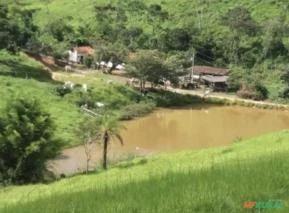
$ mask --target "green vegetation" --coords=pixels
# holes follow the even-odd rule
[[[156,107],[184,106],[202,102],[217,102],[213,99],[205,100],[198,97],[177,94],[166,91],[142,93],[115,81],[107,81],[111,78],[101,74],[87,77],[65,74],[57,81],[51,77],[47,69],[21,52],[28,51],[33,53],[51,55],[58,59],[65,59],[66,55],[65,51],[76,45],[90,45],[96,48],[95,54],[84,59],[86,67],[93,67],[95,61],[111,60],[115,63],[128,63],[128,72],[143,82],[150,81],[155,85],[160,80],[169,79],[177,85],[177,76],[191,65],[192,57],[195,56],[195,64],[228,67],[232,70],[228,86],[231,92],[235,92],[242,97],[258,100],[268,99],[280,102],[287,102],[289,95],[289,71],[287,65],[289,61],[289,17],[286,11],[289,7],[289,3],[285,1],[263,0],[245,0],[241,2],[236,0],[179,1],[171,0],[162,1],[118,0],[107,1],[89,0],[5,0],[0,6],[0,94],[1,100],[0,109],[5,121],[0,121],[1,143],[0,172],[4,174],[0,179],[10,180],[15,183],[41,180],[44,161],[51,157],[50,153],[40,156],[37,145],[28,146],[27,150],[23,143],[38,141],[31,130],[33,125],[22,125],[30,134],[26,136],[16,124],[21,121],[20,116],[5,115],[4,106],[12,99],[40,99],[44,110],[51,114],[56,126],[55,136],[64,141],[67,146],[79,144],[83,139],[86,144],[90,142],[96,130],[89,131],[86,135],[77,135],[77,129],[84,116],[79,107],[84,106],[97,113],[120,113],[122,119],[129,119],[149,113]],[[117,164],[111,170],[68,178],[48,185],[11,186],[0,189],[0,212],[9,212],[166,212],[247,212],[243,208],[243,202],[250,200],[260,201],[279,200],[289,203],[288,178],[289,161],[288,154],[289,131],[284,131],[220,148],[143,158]],[[101,123],[104,145],[108,143],[110,136],[119,136],[116,123],[108,119]],[[28,153],[37,153],[37,159],[42,162],[37,169],[22,167],[23,149]],[[69,80],[75,83],[74,88],[63,88],[63,82]],[[23,136],[23,140],[15,137],[15,129]],[[106,146],[104,146],[104,169],[106,169]],[[88,84],[87,92],[81,87],[83,83]],[[10,123],[14,124],[8,130],[3,127]],[[12,153],[11,160],[7,160],[7,152]],[[22,145],[20,150],[13,146],[18,143]],[[24,171],[34,171],[30,177]],[[98,107],[99,103],[104,103],[104,108]],[[279,212],[289,212],[286,207]],[[227,101],[219,100],[220,105]],[[49,131],[47,139],[53,134]],[[250,105],[244,101],[240,104]],[[22,168],[19,172],[17,164]]]
[[[10,10],[8,4],[3,4],[1,1],[0,8],[0,23],[1,27],[0,34],[0,49],[7,49],[13,53],[17,52],[20,48],[24,48],[31,41],[35,40],[34,36],[37,30],[37,26],[33,24],[33,11],[28,9],[24,10],[19,10],[19,8],[15,8]]]
[[[190,63],[190,58],[195,54],[195,64],[226,67],[231,68],[232,73],[228,88],[233,92],[239,91],[239,96],[255,99],[268,99],[280,102],[288,102],[288,80],[285,76],[289,75],[287,67],[288,62],[289,42],[288,38],[289,20],[286,10],[289,6],[286,1],[265,0],[261,2],[257,0],[252,1],[244,0],[241,4],[238,0],[226,1],[217,1],[213,0],[203,1],[176,2],[172,0],[161,1],[157,0],[150,0],[145,2],[137,0],[128,0],[124,1],[116,0],[111,1],[85,0],[80,1],[54,0],[41,1],[39,0],[19,1],[5,0],[9,5],[9,12],[8,21],[14,14],[18,15],[24,13],[26,18],[22,24],[18,23],[20,28],[27,25],[28,32],[25,33],[25,41],[18,45],[34,52],[52,55],[58,58],[65,57],[64,51],[76,45],[93,45],[97,50],[95,56],[87,59],[84,63],[90,68],[92,61],[111,60],[116,63],[125,62],[127,53],[136,51],[140,49],[156,49],[169,55],[182,55],[186,60],[186,68]],[[84,13],[78,12],[81,7]],[[5,21],[5,15],[1,18]]]
[[[284,131],[237,143],[227,147],[180,153],[142,158],[118,164],[108,171],[91,174],[87,176],[78,176],[61,180],[48,185],[35,185],[5,188],[0,191],[0,212],[60,212],[80,212],[203,212],[249,212],[242,207],[245,201],[259,201],[280,200],[285,202],[285,207],[275,212],[288,212],[289,193],[288,188],[288,149],[289,131]]]
[[[8,103],[6,108],[5,115],[0,118],[0,157],[1,155],[0,164],[0,183],[8,184],[15,183],[25,183],[42,181],[46,170],[46,164],[47,160],[55,158],[59,153],[61,146],[61,142],[55,138],[54,134],[55,132],[55,126],[50,114],[44,111],[37,100],[32,100],[18,99],[20,100],[15,100]]]
[[[57,97],[56,88],[61,84],[52,80],[49,72],[45,70],[44,66],[23,54],[15,55],[11,55],[4,51],[0,51],[0,84],[1,88],[0,95],[1,99],[0,108],[2,113],[9,100],[21,98],[28,99],[39,99],[45,110],[51,114],[56,124],[56,136],[64,140],[70,145],[78,143],[76,142],[74,131],[79,120],[82,116],[75,104],[69,102],[58,96]]]
[[[120,134],[120,130],[125,127],[120,124],[119,119],[117,116],[109,115],[106,114],[99,119],[99,124],[97,125],[99,129],[99,131],[98,131],[102,138],[101,138],[103,145],[103,169],[106,170],[108,166],[107,154],[108,152],[108,146],[112,139],[115,138],[123,145],[123,140]]]
[[[34,79],[39,81],[46,82],[52,82],[51,74],[47,71],[43,65],[34,60],[31,60],[26,54],[22,53],[20,53],[13,55],[6,51],[2,50],[1,52],[0,50],[0,75],[3,76],[8,76],[16,78]]]
[[[176,57],[167,57],[159,51],[153,50],[155,51],[138,51],[135,55],[133,59],[129,60],[130,64],[127,66],[126,70],[131,76],[135,77],[140,80],[140,86],[143,90],[147,81],[151,83],[153,87],[158,85],[162,80],[164,84],[166,80],[170,80],[171,82],[178,83],[178,77],[187,73],[184,69],[184,67],[180,60]]]
[[[108,84],[109,76],[101,74],[95,74],[84,76],[80,76],[73,74],[55,73],[55,80],[51,80],[51,73],[47,71],[43,65],[22,53],[16,55],[12,55],[5,51],[0,51],[0,64],[0,81],[1,89],[0,93],[1,99],[0,108],[2,111],[10,99],[24,98],[28,99],[35,98],[40,100],[46,111],[50,113],[55,121],[56,127],[56,136],[65,141],[67,145],[72,145],[79,144],[79,139],[76,135],[75,129],[77,129],[79,123],[83,117],[83,112],[80,112],[80,105],[87,104],[90,109],[97,112],[99,109],[96,105],[96,101],[105,104],[105,109],[111,112],[121,113],[122,119],[130,119],[145,115],[157,107],[188,105],[198,103],[202,99],[192,96],[187,96],[183,97],[182,95],[164,91],[159,93],[152,92],[144,96],[139,92],[116,81]],[[68,90],[63,94],[61,93],[64,81],[70,81],[74,83],[75,87],[72,91]],[[88,84],[88,91],[84,93],[81,84]]]

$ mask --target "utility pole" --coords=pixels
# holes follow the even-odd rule
[[[193,83],[194,72],[195,58],[195,52],[193,49],[192,59],[191,57],[192,65],[192,70],[190,74],[190,80],[191,82],[189,83]]]

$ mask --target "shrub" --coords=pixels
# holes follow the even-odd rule
[[[167,91],[161,91],[161,92],[150,94],[149,97],[153,99],[156,103],[158,107],[167,107],[182,106],[196,104],[202,102],[202,99],[199,97],[191,95],[183,95]]]
[[[122,114],[121,118],[124,120],[129,120],[134,118],[137,117],[143,116],[149,113],[155,108],[155,104],[151,101],[145,101],[147,102],[142,102],[134,104],[129,105],[123,108],[125,109],[122,110]]]
[[[84,63],[86,67],[91,68],[94,61],[94,60],[93,56],[89,56],[91,55],[88,56],[84,58]]]
[[[57,95],[61,96],[62,97],[66,95],[67,94],[71,93],[72,91],[70,88],[66,87],[65,87],[62,85],[61,85],[57,87],[56,90]]]
[[[4,116],[0,120],[0,183],[16,183],[18,184],[30,182],[35,182],[43,180],[46,169],[46,162],[47,160],[55,157],[60,149],[61,145],[60,141],[54,138],[54,124],[49,114],[44,111],[43,110],[38,102],[34,100],[33,101],[21,99],[8,103]]]
[[[263,86],[259,84],[251,85],[245,85],[243,84],[241,88],[237,93],[238,96],[242,98],[256,100],[264,100],[268,98],[268,90]]]

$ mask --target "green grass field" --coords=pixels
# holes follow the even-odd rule
[[[237,143],[227,147],[171,154],[163,154],[158,156],[136,159],[132,161],[119,163],[109,170],[88,175],[71,177],[48,185],[43,184],[22,186],[12,186],[0,190],[0,212],[6,213],[17,212],[21,213],[52,212],[175,212],[218,212],[222,213],[233,212],[239,213],[244,212],[288,212],[289,190],[289,159],[288,155],[289,147],[289,131],[282,131],[246,141]],[[250,210],[242,208],[245,201],[269,201],[278,200],[283,202],[285,208],[262,210]]]

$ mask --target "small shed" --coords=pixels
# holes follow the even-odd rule
[[[226,83],[229,77],[230,76],[218,76],[208,75],[204,75],[206,76],[202,76],[201,79],[204,83],[206,85],[213,89],[213,91],[226,91],[227,89],[227,85]]]

